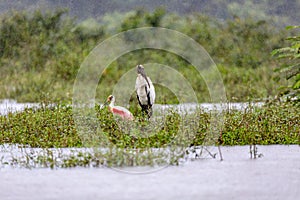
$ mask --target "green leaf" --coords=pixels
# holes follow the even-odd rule
[[[288,54],[286,53],[291,53],[292,51],[292,53],[296,52],[296,50],[290,47],[283,47],[285,48],[276,49],[271,52],[271,55],[274,56],[278,54],[279,54],[278,57],[279,58],[283,58],[292,56],[294,54]]]
[[[300,63],[298,63],[298,64],[290,66],[281,70],[280,72],[282,73],[286,73],[286,79],[289,79],[295,76],[300,73]]]
[[[295,37],[290,37],[286,38],[286,40],[295,41],[300,41],[300,36],[293,36]]]
[[[271,56],[274,56],[279,53],[279,49],[276,49],[271,52]]]
[[[300,26],[287,26],[286,29],[287,30],[293,29],[300,28]]]
[[[279,55],[276,57],[280,59],[283,58],[293,58],[295,54],[293,53],[287,53]]]
[[[296,82],[295,82],[292,87],[294,89],[300,89],[300,80]]]

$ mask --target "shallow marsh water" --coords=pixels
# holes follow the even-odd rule
[[[17,101],[10,99],[2,99],[4,100],[0,100],[0,115],[5,115],[9,112],[15,112],[24,110],[25,108],[36,107],[40,105],[37,103],[18,103]]]
[[[224,160],[209,158],[192,160],[188,160],[180,165],[167,167],[152,173],[143,173],[135,174],[127,173],[105,167],[101,168],[82,168],[60,169],[51,170],[49,169],[33,169],[5,168],[0,169],[0,187],[2,200],[15,199],[71,199],[75,200],[88,199],[195,199],[289,199],[298,199],[300,194],[300,147],[296,145],[287,146],[281,145],[274,145],[270,146],[258,146],[258,152],[263,154],[262,158],[250,159],[248,146],[221,147]],[[129,169],[122,169],[126,171]]]
[[[258,146],[258,152],[264,155],[256,159],[250,159],[249,146],[221,147],[224,159],[222,162],[218,157],[214,159],[208,156],[204,158],[194,159],[190,158],[183,162],[178,166],[169,166],[157,169],[141,167],[122,168],[114,169],[106,167],[94,168],[84,168],[80,167],[67,169],[59,168],[52,170],[48,168],[32,168],[32,169],[5,167],[0,167],[0,200],[37,199],[114,199],[231,199],[298,199],[300,195],[300,147],[296,145],[273,145],[269,146]],[[4,101],[0,106],[0,114],[7,114],[7,111],[19,111],[27,107],[37,106],[37,104],[19,104],[13,101]],[[243,109],[248,104],[231,104],[228,108]],[[201,104],[204,108],[211,110],[214,106],[210,104]],[[0,158],[10,153],[1,151]],[[171,106],[158,106],[163,109]],[[213,148],[213,152],[217,152],[217,148]],[[188,105],[189,108],[193,108],[193,105]],[[130,172],[140,172],[138,173],[128,173]]]
[[[194,103],[190,103],[175,105],[166,105],[156,104],[153,106],[154,112],[156,112],[160,113],[160,111],[165,111],[169,109],[174,109],[178,111],[185,112],[189,112],[194,110],[198,107],[199,107],[207,111],[215,110],[234,109],[238,110],[242,110],[250,106],[255,106],[259,107],[263,105],[263,103],[261,102],[257,102],[255,103],[232,103],[222,104],[204,103],[198,104]],[[20,103],[14,100],[10,99],[2,99],[4,100],[0,100],[0,115],[5,115],[10,112],[16,112],[24,110],[26,108],[38,107],[41,105],[38,103]]]

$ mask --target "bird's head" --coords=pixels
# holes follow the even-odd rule
[[[144,69],[143,65],[137,65],[136,70],[137,68],[137,73],[140,74],[142,74],[143,76],[144,72]]]
[[[108,105],[108,104],[116,102],[115,101],[115,97],[113,95],[109,95],[104,105]]]

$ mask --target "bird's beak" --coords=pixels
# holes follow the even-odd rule
[[[102,109],[110,103],[108,102],[107,100],[100,108]]]

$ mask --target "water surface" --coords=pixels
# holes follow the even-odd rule
[[[267,200],[272,199],[298,199],[300,194],[300,147],[295,145],[288,146],[282,145],[274,145],[272,146],[258,146],[258,152],[263,154],[262,158],[254,159],[250,159],[248,146],[222,147],[222,152],[225,160],[207,158],[203,159],[189,160],[178,166],[169,166],[153,173],[148,173],[135,175],[117,171],[106,167],[100,168],[82,168],[60,169],[51,170],[49,169],[19,169],[5,168],[0,169],[0,180],[1,200],[18,199],[26,200],[55,199],[71,199],[75,200],[90,199],[178,199],[243,199],[252,200],[263,199]]]

